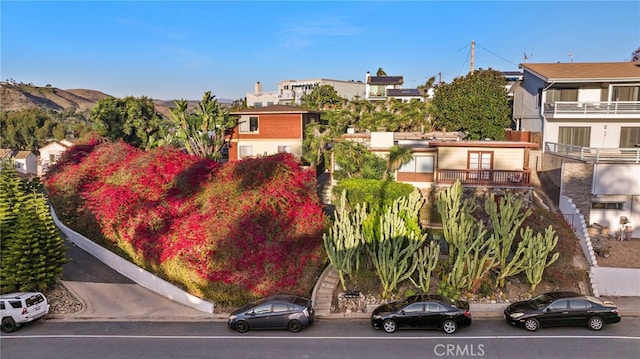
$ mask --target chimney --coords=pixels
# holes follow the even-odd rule
[[[262,92],[262,86],[260,82],[258,82],[260,81],[256,82],[255,87],[255,92],[259,94],[260,93]]]

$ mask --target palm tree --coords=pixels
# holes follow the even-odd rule
[[[386,72],[380,67],[377,71],[376,76],[387,76]]]
[[[387,166],[386,174],[388,179],[393,179],[394,173],[403,165],[407,163],[412,160],[412,149],[408,147],[404,147],[396,145],[393,145],[389,150]]]

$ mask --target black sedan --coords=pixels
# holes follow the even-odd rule
[[[308,327],[314,321],[315,315],[311,300],[306,298],[288,295],[279,295],[266,298],[256,302],[248,304],[236,310],[230,314],[228,322],[228,327],[242,333],[246,332],[251,329],[287,329],[292,332],[298,332],[304,328]]]
[[[381,305],[372,311],[371,324],[376,329],[382,329],[388,333],[394,332],[398,329],[403,328],[442,329],[445,333],[450,334],[454,333],[459,327],[471,326],[471,316],[468,302],[460,300],[451,300],[439,295],[425,295],[420,295],[410,296],[404,300]]]
[[[587,326],[593,330],[601,330],[605,324],[618,323],[621,319],[616,306],[612,302],[573,292],[549,292],[537,296],[529,300],[517,302],[510,305],[503,311],[506,321],[515,326],[525,328],[531,331],[535,331],[541,327],[560,326]]]

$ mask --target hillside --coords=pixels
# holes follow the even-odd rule
[[[69,89],[65,90],[51,86],[41,87],[20,83],[0,82],[0,110],[5,111],[16,111],[33,108],[37,108],[59,112],[71,109],[81,112],[89,111],[96,105],[99,100],[112,96],[96,90],[86,89]],[[156,111],[166,118],[170,117],[170,108],[175,106],[173,101],[159,100],[153,99],[156,107]],[[189,100],[189,110],[195,109],[200,100]],[[227,103],[227,100],[219,99],[220,104]]]

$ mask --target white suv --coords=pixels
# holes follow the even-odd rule
[[[2,331],[9,333],[15,331],[19,325],[38,319],[42,317],[48,313],[50,307],[46,298],[42,293],[36,292],[22,292],[18,293],[13,293],[0,296],[0,307],[1,327]]]

